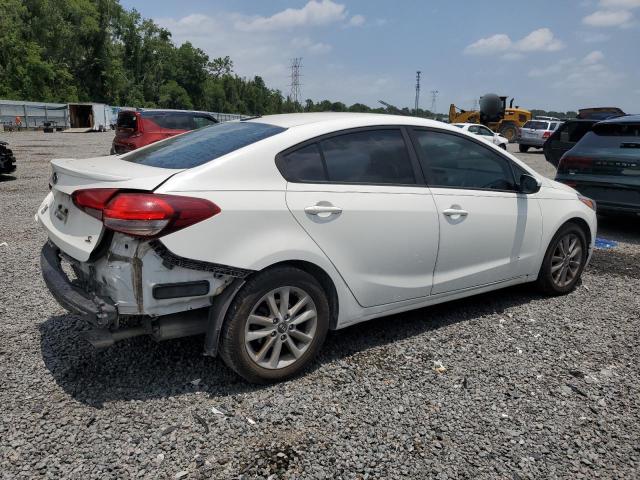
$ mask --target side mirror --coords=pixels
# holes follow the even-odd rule
[[[532,194],[536,193],[540,190],[541,186],[541,182],[534,177],[528,174],[522,174],[520,178],[519,189],[520,193],[528,194]]]

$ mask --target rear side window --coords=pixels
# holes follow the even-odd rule
[[[193,121],[193,115],[189,113],[175,112],[143,112],[142,115],[145,120],[148,120],[154,123],[159,127],[167,129],[178,130],[192,130],[196,127]]]
[[[415,184],[416,180],[405,142],[401,131],[396,129],[377,129],[343,134],[327,138],[284,155],[279,162],[280,170],[288,181],[299,182],[310,182],[362,184]]]
[[[283,157],[287,180],[294,182],[319,182],[326,181],[327,176],[324,167],[322,158],[318,144],[312,144],[297,150],[288,154]]]
[[[425,169],[429,174],[429,185],[435,187],[489,190],[516,190],[515,184],[510,164],[506,159],[469,139],[447,133],[430,131],[415,131],[421,161]]]
[[[593,123],[584,121],[586,122],[570,122],[565,124],[560,127],[560,141],[565,142],[575,143],[579,141],[585,134],[591,130]]]
[[[175,169],[184,169],[198,166],[244,147],[282,132],[284,128],[263,123],[251,122],[229,122],[214,125],[173,137],[132,152],[121,157],[123,160],[155,167]]]

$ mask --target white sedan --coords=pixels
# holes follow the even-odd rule
[[[343,113],[308,113],[270,116],[220,124],[180,135],[124,155],[89,159],[52,160],[51,190],[35,215],[49,236],[40,256],[43,275],[50,292],[64,308],[81,315],[93,326],[85,336],[98,348],[129,337],[149,335],[158,340],[205,333],[204,350],[209,356],[219,354],[232,369],[251,382],[271,382],[291,377],[305,367],[319,351],[328,330],[530,281],[550,295],[566,294],[574,289],[593,249],[596,232],[595,204],[566,185],[544,178],[511,155],[455,127],[428,120],[398,116]]]
[[[484,125],[472,123],[453,123],[454,126],[468,132],[478,136],[483,139],[506,150],[509,140],[500,134],[494,132]]]

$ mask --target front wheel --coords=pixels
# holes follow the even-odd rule
[[[240,291],[229,309],[222,332],[220,353],[226,364],[243,378],[254,383],[267,383],[280,381],[294,376],[306,367],[317,354],[325,339],[329,324],[329,307],[325,292],[313,276],[308,273],[293,267],[279,267],[256,274]]]
[[[584,231],[574,223],[569,223],[562,226],[551,241],[546,253],[538,276],[537,285],[547,295],[562,295],[571,292],[579,281],[587,259],[587,243]]]
[[[503,143],[504,144],[501,144],[498,146],[504,150],[507,150],[507,145]]]

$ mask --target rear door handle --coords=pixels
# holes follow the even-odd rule
[[[304,209],[305,213],[312,215],[318,215],[323,213],[334,214],[339,214],[342,212],[342,208],[334,206],[326,205],[315,205],[313,206],[309,206]]]
[[[446,216],[461,216],[463,217],[468,215],[468,212],[464,210],[458,209],[448,208],[450,209],[445,209],[442,213]]]

